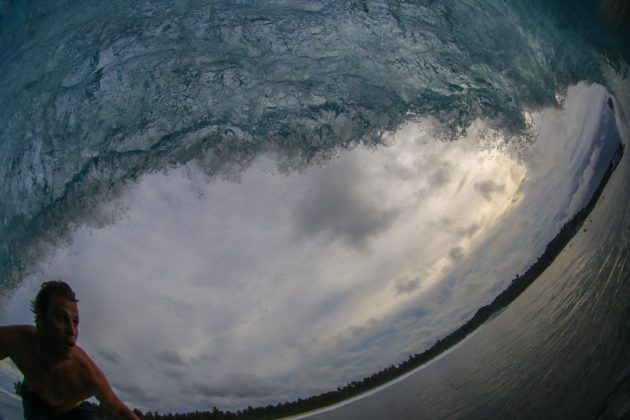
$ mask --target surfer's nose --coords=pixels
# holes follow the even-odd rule
[[[77,330],[77,326],[76,326],[71,322],[67,322],[65,325],[65,332],[68,337],[76,337],[78,331]]]

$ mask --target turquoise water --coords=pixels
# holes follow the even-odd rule
[[[115,196],[118,187],[147,173],[194,160],[209,174],[239,171],[258,154],[274,150],[294,168],[327,159],[337,151],[358,143],[379,144],[383,132],[396,129],[404,121],[420,116],[434,117],[443,125],[437,135],[454,139],[478,116],[517,136],[526,127],[522,109],[556,104],[556,94],[582,80],[611,85],[602,65],[623,74],[628,54],[627,36],[609,28],[592,2],[442,1],[402,2],[360,1],[257,2],[93,2],[23,1],[3,3],[0,16],[0,165],[3,182],[0,186],[0,272],[4,289],[18,286],[29,267],[27,255],[41,240],[63,236],[71,222],[88,218],[98,202]]]

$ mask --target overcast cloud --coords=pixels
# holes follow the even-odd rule
[[[136,407],[170,411],[236,407],[274,402],[332,389],[420,352],[471,316],[480,305],[488,303],[513,277],[531,264],[564,221],[584,204],[588,181],[597,162],[598,146],[591,143],[607,93],[602,88],[584,85],[570,89],[564,108],[531,114],[536,142],[524,148],[507,145],[499,134],[478,121],[468,129],[468,137],[452,143],[433,139],[431,121],[411,123],[391,135],[391,145],[373,150],[355,149],[321,166],[288,175],[278,172],[272,156],[256,160],[237,183],[221,180],[205,181],[192,166],[145,177],[108,208],[117,215],[115,224],[102,227],[78,226],[70,246],[57,250],[8,302],[1,323],[31,323],[28,303],[43,280],[62,278],[72,284],[80,300],[81,320],[80,344],[100,364],[123,399]],[[11,367],[3,361],[1,375],[10,375]]]

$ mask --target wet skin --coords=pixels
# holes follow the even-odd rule
[[[94,396],[104,405],[124,419],[138,419],[131,410],[116,396],[103,373],[83,350],[77,345],[79,318],[79,312],[75,302],[59,296],[53,296],[47,311],[42,318],[37,327],[25,325],[0,327],[0,360],[9,356],[24,376],[32,390],[52,411],[64,411],[74,407],[79,402]]]

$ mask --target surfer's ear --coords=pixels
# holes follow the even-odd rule
[[[34,322],[35,320],[35,326],[38,331],[41,329],[43,322],[45,322],[46,316],[46,314],[41,311],[36,311],[38,312],[34,312],[35,317]]]

